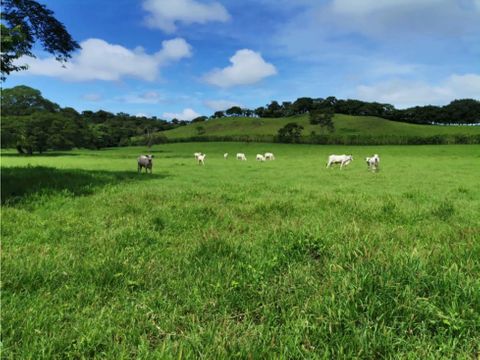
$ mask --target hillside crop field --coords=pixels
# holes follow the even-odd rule
[[[323,146],[246,143],[186,143],[155,146],[150,150],[140,147],[48,153],[41,156],[18,156],[12,151],[2,151],[2,227],[2,359],[94,358],[253,358],[342,358],[477,359],[480,349],[480,147],[472,145],[418,146]],[[345,170],[324,168],[328,154],[353,154],[354,160]],[[143,153],[155,154],[153,174],[136,174],[136,157]],[[364,158],[375,153],[381,156],[380,172],[368,172]],[[255,153],[274,152],[277,160],[263,163],[254,161]],[[207,153],[205,166],[196,165],[193,155],[197,151]],[[246,163],[233,159],[236,152],[247,153]],[[227,160],[222,159],[224,151],[231,154]]]
[[[304,127],[303,136],[309,136],[312,131],[320,134],[327,132],[318,125],[309,124],[309,115],[299,115],[290,117],[276,118],[264,118],[230,117],[209,120],[204,122],[194,123],[159,133],[170,139],[188,138],[199,135],[198,127],[203,127],[204,133],[201,135],[212,136],[275,136],[280,128],[291,122],[295,122]],[[380,137],[378,136],[420,136],[451,135],[480,135],[480,126],[451,126],[423,125],[391,121],[382,118],[369,116],[356,116],[340,114],[336,114],[334,118],[335,131],[332,135],[340,136],[357,135]]]

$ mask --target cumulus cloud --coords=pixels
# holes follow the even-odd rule
[[[236,102],[228,100],[224,100],[221,99],[217,100],[205,100],[203,104],[214,111],[219,111],[228,109],[234,106],[238,106],[242,107],[242,105]]]
[[[357,87],[357,97],[362,100],[383,102],[393,104],[399,107],[406,107],[424,104],[434,104],[439,105],[448,103],[454,99],[469,98],[474,98],[479,99],[480,91],[480,74],[465,74],[461,75],[453,74],[436,85],[432,85],[425,82],[417,81],[401,80],[397,79],[386,81],[371,85],[362,85]]]
[[[158,28],[168,33],[175,32],[177,28],[176,23],[182,23],[187,24],[198,23],[203,24],[210,21],[214,21],[225,22],[229,20],[230,16],[227,10],[220,3],[216,2],[203,3],[195,0],[145,0],[142,7],[149,13],[145,19],[147,25],[154,28]]]
[[[222,69],[215,69],[204,76],[204,79],[207,83],[224,88],[239,85],[247,85],[255,83],[269,76],[275,75],[277,71],[274,65],[265,61],[260,54],[249,49],[243,49],[237,51],[229,60],[233,64]]]
[[[178,113],[174,113],[168,112],[163,113],[163,118],[170,120],[174,118],[181,120],[187,120],[189,121],[201,115],[192,109],[190,108],[184,108],[182,112]]]
[[[153,81],[158,77],[160,68],[173,61],[177,61],[182,58],[191,56],[191,46],[182,38],[163,41],[161,49],[154,54],[147,54],[141,47],[131,50],[119,45],[111,44],[103,40],[91,38],[82,42],[80,51],[74,55],[68,63],[61,64],[52,57],[40,59],[39,58],[23,57],[18,60],[18,64],[27,64],[30,68],[24,73],[29,74],[57,77],[70,81],[86,81],[93,80],[116,81],[124,77],[133,77],[148,81]]]

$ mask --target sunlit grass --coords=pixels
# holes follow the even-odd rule
[[[127,148],[52,154],[45,156],[19,157],[8,151],[2,155],[2,358],[178,358],[313,358],[473,358],[478,355],[480,339],[480,151],[479,146],[345,147],[227,143],[198,143],[157,146],[151,149]],[[328,153],[352,153],[355,161],[344,170],[324,168]],[[155,154],[153,174],[136,174],[136,156],[149,152]],[[367,171],[364,156],[379,153],[382,162],[378,174]],[[277,161],[262,163],[253,161],[256,153],[274,151]],[[193,154],[196,150],[207,154],[205,167],[196,165]],[[235,152],[246,152],[248,162],[235,161]],[[230,152],[229,160],[223,160],[223,152]]]

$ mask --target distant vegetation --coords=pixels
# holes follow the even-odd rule
[[[393,121],[371,116],[359,116],[336,114],[331,117],[316,119],[306,114],[279,118],[227,117],[216,119],[211,119],[202,123],[199,133],[197,123],[154,134],[153,143],[197,141],[230,141],[263,142],[304,143],[319,144],[367,145],[394,144],[402,145],[423,144],[480,144],[480,126],[448,126],[413,124]],[[142,136],[131,138],[130,144],[143,145],[145,141]]]
[[[445,106],[419,106],[402,110],[395,109],[391,104],[370,103],[357,100],[341,100],[334,97],[312,98],[303,97],[291,102],[272,101],[269,105],[252,110],[234,106],[224,111],[217,111],[210,117],[200,116],[190,121],[174,119],[170,122],[153,117],[138,117],[123,113],[114,114],[103,110],[78,112],[70,107],[63,108],[42,96],[40,91],[25,85],[3,90],[1,97],[2,108],[1,139],[3,148],[16,148],[19,153],[31,154],[35,152],[41,153],[50,150],[68,150],[74,148],[88,148],[95,149],[131,145],[150,145],[174,141],[255,141],[326,144],[411,144],[480,143],[480,129],[471,129],[435,126],[430,124],[480,124],[480,101],[470,99],[456,100]],[[393,125],[393,121],[404,124]]]
[[[255,110],[245,109],[235,106],[225,111],[217,111],[210,117],[217,118],[228,116],[261,117],[272,118],[287,117],[305,114],[314,111],[318,113],[335,113],[351,115],[383,117],[390,120],[420,124],[467,124],[480,123],[480,101],[472,99],[455,100],[445,106],[418,106],[400,110],[395,108],[393,105],[374,102],[367,102],[349,99],[345,100],[338,99],[334,97],[320,98],[316,98],[302,97],[293,102],[284,102],[280,103],[273,101],[264,107],[255,108]]]
[[[3,148],[16,148],[18,152],[31,154],[35,152],[41,153],[47,150],[68,150],[74,148],[88,148],[97,149],[108,147],[124,146],[128,144],[131,137],[141,135],[147,143],[154,132],[170,129],[187,124],[180,121],[169,122],[152,117],[151,118],[134,116],[124,113],[113,114],[102,110],[96,112],[86,111],[79,113],[73,108],[62,108],[58,105],[44,98],[38,90],[25,86],[18,86],[14,88],[2,90],[1,98],[2,110],[1,139]]]

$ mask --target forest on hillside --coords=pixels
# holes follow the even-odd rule
[[[85,148],[98,149],[108,147],[126,146],[132,144],[131,138],[135,137],[137,145],[140,136],[144,145],[151,145],[161,138],[153,135],[160,132],[193,123],[201,122],[216,118],[236,116],[275,118],[286,117],[302,114],[315,114],[320,118],[330,118],[334,113],[363,116],[374,116],[396,121],[419,124],[471,125],[480,124],[480,101],[472,99],[455,100],[444,106],[418,106],[406,109],[396,109],[393,105],[349,99],[344,100],[333,97],[321,98],[302,97],[292,102],[281,102],[273,101],[268,105],[252,110],[234,106],[224,111],[217,111],[209,117],[201,116],[190,121],[175,119],[168,121],[154,117],[140,117],[122,113],[115,114],[103,110],[78,112],[70,107],[62,108],[57,104],[43,97],[40,91],[27,86],[15,86],[17,87],[2,90],[1,99],[2,110],[1,135],[1,148],[16,148],[19,153],[31,154],[35,152],[41,153],[48,150],[68,150],[74,148]]]
[[[91,111],[84,111],[80,113],[70,107],[61,108],[58,104],[44,98],[38,90],[25,86],[18,86],[13,88],[3,90],[1,97],[2,110],[1,137],[2,148],[16,148],[19,153],[31,154],[35,152],[41,153],[49,149],[58,150],[68,150],[74,148],[86,148],[97,149],[108,147],[127,146],[132,136],[144,136],[147,143],[152,133],[170,129],[187,124],[187,122],[178,120],[170,122],[152,117],[140,117],[122,113],[115,114],[101,110],[95,112]]]

